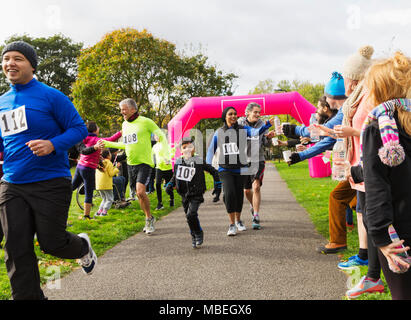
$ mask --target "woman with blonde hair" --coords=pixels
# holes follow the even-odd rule
[[[379,250],[380,263],[393,299],[411,299],[411,274],[409,270],[410,264],[398,255],[410,255],[411,235],[411,199],[410,195],[411,175],[411,100],[406,98],[411,94],[411,59],[400,52],[396,52],[393,57],[374,63],[366,73],[365,84],[369,91],[369,97],[376,106],[369,114],[363,126],[360,140],[361,160],[359,170],[353,167],[351,171],[355,180],[361,180],[359,176],[362,171],[365,185],[365,208],[364,223],[368,230],[368,235]],[[392,241],[389,232],[390,225],[394,227],[398,234],[400,241]]]

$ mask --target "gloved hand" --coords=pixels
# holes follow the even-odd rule
[[[215,186],[214,189],[212,193],[212,195],[215,195],[214,199],[213,197],[213,202],[218,202],[220,197],[221,191],[222,191],[221,188],[221,182],[217,182],[216,184],[215,182]]]
[[[299,153],[295,152],[293,153],[292,153],[290,157],[291,161],[288,162],[288,164],[289,166],[293,164],[297,163],[301,161],[301,159],[299,155]]]
[[[173,186],[171,182],[168,182],[165,186],[165,190],[168,195],[174,194],[173,193]]]
[[[296,125],[294,124],[283,124],[282,127],[283,134],[287,137],[293,138],[291,137],[295,136],[295,131]]]

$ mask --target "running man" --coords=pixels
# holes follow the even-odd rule
[[[122,125],[122,142],[116,142],[104,141],[105,147],[123,149],[126,151],[130,187],[132,184],[136,185],[136,194],[139,200],[140,206],[146,216],[146,223],[143,231],[149,234],[153,233],[155,229],[154,225],[155,219],[150,210],[150,204],[149,199],[146,193],[146,186],[149,180],[152,171],[154,167],[152,156],[151,133],[159,137],[159,143],[161,146],[160,154],[168,158],[171,152],[167,142],[167,138],[160,128],[150,119],[139,115],[136,101],[130,98],[127,98],[119,103],[120,111],[123,116],[124,121]]]
[[[261,188],[263,180],[265,167],[265,163],[264,148],[271,146],[271,139],[268,139],[265,135],[269,130],[263,132],[256,136],[247,137],[247,156],[251,173],[252,174],[245,177],[244,186],[244,194],[251,206],[252,224],[253,229],[260,229],[260,218]],[[258,129],[264,126],[266,124],[260,119],[261,111],[261,106],[254,102],[250,102],[245,109],[245,117],[238,120],[239,125],[246,126]]]
[[[56,257],[66,259],[79,259],[85,273],[91,274],[97,262],[97,257],[91,247],[89,237],[85,234],[75,235],[66,231],[68,213],[72,195],[71,182],[71,174],[69,169],[68,150],[87,136],[86,126],[72,103],[63,93],[38,81],[34,77],[37,65],[37,54],[32,46],[20,40],[6,45],[2,52],[2,69],[10,84],[10,90],[0,97],[0,124],[1,130],[0,149],[4,150],[4,174],[0,184],[0,217],[5,237],[5,262],[11,286],[13,300],[37,300],[46,299],[40,286],[40,277],[37,258],[34,249],[33,240],[36,233],[41,250]]]

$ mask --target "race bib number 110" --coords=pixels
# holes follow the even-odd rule
[[[2,135],[3,137],[13,135],[24,131],[28,129],[25,108],[25,106],[22,106],[15,109],[4,112],[0,114],[0,123]]]

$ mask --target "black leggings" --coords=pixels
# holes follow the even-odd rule
[[[182,197],[182,202],[187,221],[188,224],[190,229],[190,233],[197,233],[201,231],[202,231],[198,217],[198,211],[200,204],[204,201],[201,196],[201,198],[186,198]]]
[[[163,179],[165,180],[165,183],[168,183],[171,179],[173,175],[173,171],[171,170],[163,171],[159,169],[156,169],[156,173],[155,177],[156,183],[156,187],[157,199],[159,204],[162,203],[162,187],[161,187]],[[171,193],[170,194],[170,199],[174,199],[174,192],[173,192]]]
[[[401,274],[397,274],[391,271],[389,268],[387,260],[380,250],[378,250],[378,254],[380,261],[382,269],[384,275],[392,296],[392,300],[411,300],[411,270],[409,270],[405,273]],[[411,246],[411,238],[404,238],[400,237],[401,240],[405,240],[404,246]],[[407,253],[411,254],[410,252]]]
[[[226,207],[227,213],[241,212],[243,207],[244,193],[243,189],[244,187],[244,183],[246,176],[240,174],[227,171],[223,171],[219,172],[220,181],[222,181],[224,196],[224,202]]]
[[[357,192],[357,200],[361,209],[363,217],[363,221],[365,228],[367,232],[368,257],[368,266],[367,277],[374,279],[380,279],[381,269],[380,262],[378,256],[378,250],[375,246],[370,235],[369,235],[367,226],[366,226],[365,193],[363,192]]]

